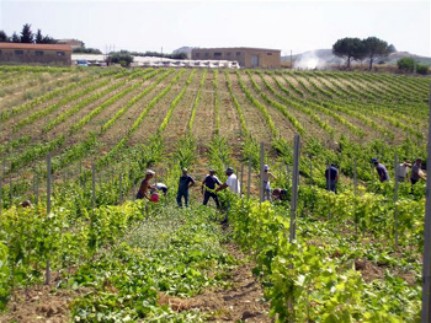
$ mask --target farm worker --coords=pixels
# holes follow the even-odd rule
[[[412,167],[411,175],[410,180],[412,185],[416,184],[420,179],[426,180],[426,176],[422,170],[422,160],[418,158]]]
[[[272,196],[273,200],[277,200],[284,201],[288,200],[288,193],[286,189],[276,188],[272,191]]]
[[[148,169],[146,172],[146,176],[145,177],[141,183],[140,187],[137,194],[136,199],[141,199],[146,198],[149,200],[151,200],[150,195],[149,197],[148,193],[151,187],[150,182],[151,179],[155,176],[155,172],[152,170]]]
[[[26,208],[32,208],[33,206],[30,200],[25,200],[21,202],[20,205],[21,207]]]
[[[229,167],[226,170],[226,174],[228,177],[225,183],[224,183],[217,188],[216,191],[217,192],[224,189],[229,188],[229,190],[235,194],[240,194],[240,184],[234,172],[233,168]]]
[[[380,182],[384,182],[389,180],[389,177],[388,172],[386,168],[383,164],[379,163],[378,159],[374,158],[373,157],[372,162],[374,165],[378,174]]]
[[[216,185],[220,186],[222,184],[221,183],[215,174],[215,170],[211,169],[209,171],[202,183],[201,190],[202,194],[204,194],[203,205],[207,205],[208,202],[210,197],[215,201],[217,208],[220,208],[220,206],[218,198],[216,193],[215,192]]]
[[[335,165],[336,164],[330,164],[326,169],[325,171],[326,187],[327,190],[336,193],[336,187],[339,177],[339,172]]]
[[[268,165],[264,165],[263,174],[263,178],[262,182],[264,195],[264,200],[268,200],[271,201],[271,194],[270,179],[276,179],[274,175],[270,172],[269,171],[269,167]],[[260,173],[258,176],[260,177]]]
[[[182,207],[182,199],[184,196],[185,206],[188,207],[189,199],[189,188],[195,184],[195,183],[194,179],[190,176],[189,177],[187,168],[183,168],[182,170],[182,174],[179,179],[178,191],[176,200],[179,207]]]
[[[167,185],[163,183],[156,183],[155,187],[158,191],[162,191],[164,196],[166,196],[168,189]]]
[[[411,168],[412,166],[412,165],[409,161],[405,160],[402,163],[398,164],[396,171],[396,175],[397,181],[401,182],[405,182],[408,175],[408,168]]]

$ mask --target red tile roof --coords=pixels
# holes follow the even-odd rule
[[[0,49],[12,49],[33,50],[49,50],[68,51],[72,52],[72,49],[70,45],[58,44],[36,44],[20,43],[16,43],[0,42]]]

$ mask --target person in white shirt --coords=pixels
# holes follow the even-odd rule
[[[240,184],[238,180],[236,174],[235,176],[233,168],[229,167],[226,170],[226,174],[228,177],[225,183],[224,183],[218,187],[216,191],[225,190],[223,189],[229,188],[231,192],[240,195]]]
[[[397,180],[400,182],[405,182],[408,177],[408,168],[411,168],[412,166],[412,165],[409,161],[405,160],[404,162],[399,164],[396,171]]]

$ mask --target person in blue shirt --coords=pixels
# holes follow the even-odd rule
[[[325,171],[326,187],[327,190],[336,193],[336,187],[339,177],[339,172],[335,165],[336,164],[330,164]]]
[[[184,198],[185,206],[188,207],[189,201],[189,188],[195,184],[195,183],[194,179],[190,176],[188,174],[188,170],[185,168],[182,169],[182,174],[179,180],[178,191],[176,200],[179,207],[182,207],[182,198]]]
[[[387,170],[385,166],[379,162],[377,158],[373,158],[372,161],[372,162],[374,165],[378,174],[380,182],[385,182],[389,180],[389,175]]]
[[[214,202],[215,202],[218,209],[220,208],[220,204],[216,192],[216,185],[220,186],[222,185],[220,181],[215,174],[216,172],[212,169],[211,169],[204,179],[202,183],[201,191],[204,196],[203,205],[207,205],[208,202],[210,197],[213,198]]]

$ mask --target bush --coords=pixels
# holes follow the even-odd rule
[[[124,67],[128,67],[133,61],[133,55],[132,57],[129,53],[121,52],[117,52],[119,53],[114,53],[110,55],[108,59],[110,63],[119,64]]]
[[[402,58],[397,61],[398,69],[404,72],[410,72],[410,73],[414,71],[414,67],[415,63],[414,59],[410,57],[406,57]]]
[[[422,64],[418,64],[416,67],[416,72],[419,74],[423,75],[427,75],[429,70],[429,66]]]

